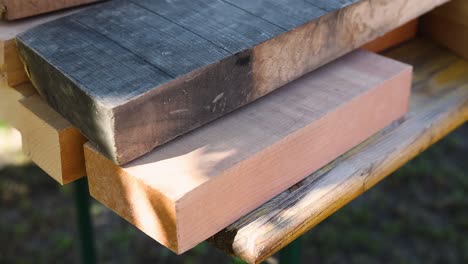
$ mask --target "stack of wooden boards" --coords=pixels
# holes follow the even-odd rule
[[[121,165],[133,160],[176,137],[226,114],[263,96],[316,68],[331,61],[388,31],[407,22],[443,1],[439,0],[423,1],[409,0],[387,1],[312,1],[294,0],[282,1],[264,0],[260,1],[184,0],[165,1],[130,0],[107,2],[103,4],[41,26],[18,36],[19,51],[28,68],[33,83],[48,103],[79,129],[108,158]]]
[[[278,15],[284,8],[261,8],[267,1],[232,1],[195,1],[186,5],[181,1],[161,9],[158,1],[115,1],[31,30],[20,36],[20,51],[34,82],[45,99],[58,111],[87,135],[92,142],[85,147],[87,172],[92,195],[148,234],[176,252],[184,252],[303,178],[403,115],[407,109],[411,74],[409,66],[362,51],[352,53],[295,81],[290,81],[407,21],[420,15],[444,1],[394,1],[388,4],[377,1],[348,1],[350,5],[326,7],[323,1],[287,1],[291,16]],[[153,150],[154,146],[190,130],[262,96],[287,82],[284,87],[260,100]],[[226,23],[223,28],[197,27],[201,11],[207,9],[214,14],[213,21]],[[226,52],[208,63],[195,57],[208,54],[200,46],[211,52]],[[31,113],[40,112],[36,106],[44,103],[34,95],[30,101]],[[226,37],[236,32],[245,38],[242,44]],[[133,159],[147,151],[151,152],[121,167],[113,163]],[[239,253],[229,249],[253,263],[255,252]],[[155,86],[156,71],[170,78]],[[209,106],[207,118],[202,110],[194,111],[200,102]],[[212,40],[201,34],[208,29],[214,30]],[[232,18],[220,19],[216,14],[235,14]],[[175,45],[154,36],[169,36]],[[118,32],[130,33],[134,40],[128,40]],[[279,28],[285,32],[268,31],[281,22]],[[357,15],[369,18],[369,23],[356,19]],[[130,17],[122,17],[123,10],[131,10]],[[305,6],[318,12],[303,12]],[[195,41],[192,47],[182,41]],[[181,52],[181,48],[189,48],[190,53]],[[396,13],[392,10],[399,7],[404,11]],[[115,137],[121,137],[118,149]],[[221,234],[216,241],[226,241]],[[181,13],[186,19],[176,20]],[[147,24],[157,19],[158,25]],[[125,143],[132,147],[127,153]],[[154,45],[149,49],[142,49],[146,45]]]

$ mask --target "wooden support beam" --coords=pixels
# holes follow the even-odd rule
[[[97,2],[102,0],[27,0],[0,0],[0,19],[2,18],[5,20],[14,20],[22,18],[34,16],[59,10],[92,3]]]
[[[410,113],[403,119],[393,124],[347,153],[243,217],[210,239],[211,242],[229,254],[235,255],[250,263],[259,263],[276,252],[289,243],[303,234],[364,192],[401,166],[460,125],[468,120],[468,63],[458,58],[449,52],[423,40],[417,40],[386,54],[391,57],[414,65],[414,82]]]
[[[466,59],[468,59],[468,1],[464,0],[454,0],[440,7],[422,18],[422,30],[436,41],[447,47]]]
[[[21,56],[29,68],[34,85],[52,106],[78,128],[103,153],[117,164],[124,164],[150,151],[157,146],[226,114],[257,99],[383,34],[415,18],[448,0],[399,0],[387,1],[375,0],[313,1],[291,0],[284,1],[184,0],[166,1],[132,0],[128,1],[112,1],[26,32],[18,38]]]
[[[122,167],[118,166],[87,144],[85,148],[85,157],[91,195],[147,234],[177,253],[182,253],[220,230],[240,217],[335,158],[403,115],[407,111],[410,89],[412,67],[365,51],[356,51],[290,84],[261,100],[181,137]]]

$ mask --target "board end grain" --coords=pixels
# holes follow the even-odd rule
[[[83,150],[83,145],[86,141],[84,137],[67,121],[57,113],[50,108],[38,95],[34,95],[21,99],[19,102],[21,106],[17,114],[20,116],[22,124],[17,127],[20,132],[23,140],[23,150],[37,165],[58,182],[63,185],[76,180],[86,175]]]

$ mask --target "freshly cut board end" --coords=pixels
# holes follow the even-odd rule
[[[20,107],[18,115],[21,119],[22,124],[17,127],[21,133],[23,141],[23,150],[32,160],[36,164],[60,184],[64,185],[74,181],[86,175],[84,161],[83,146],[86,140],[70,123],[53,110],[36,94],[19,100]]]
[[[411,66],[364,51],[356,51],[297,80],[253,103],[218,120],[182,136],[123,166],[117,166],[89,145],[85,146],[85,157],[91,195],[119,214],[150,236],[177,253],[183,253],[310,174],[404,115],[408,110],[412,70]]]
[[[84,147],[85,160],[94,162],[86,162],[86,170],[93,173],[93,177],[88,177],[89,187],[90,192],[93,197],[99,197],[99,201],[116,212],[119,215],[154,239],[173,251],[178,253],[182,253],[178,247],[177,238],[176,214],[174,201],[169,198],[165,194],[153,189],[145,182],[126,173],[125,168],[120,167],[115,165],[112,161],[105,157],[90,144],[88,142]],[[97,172],[102,176],[96,176]]]

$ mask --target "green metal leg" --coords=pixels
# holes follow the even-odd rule
[[[301,238],[299,237],[294,241],[280,251],[280,264],[297,264],[301,263]]]
[[[90,199],[86,177],[82,178],[73,183],[74,187],[77,218],[79,235],[80,237],[81,258],[83,264],[93,264],[97,263],[96,258],[92,222],[90,214]]]

